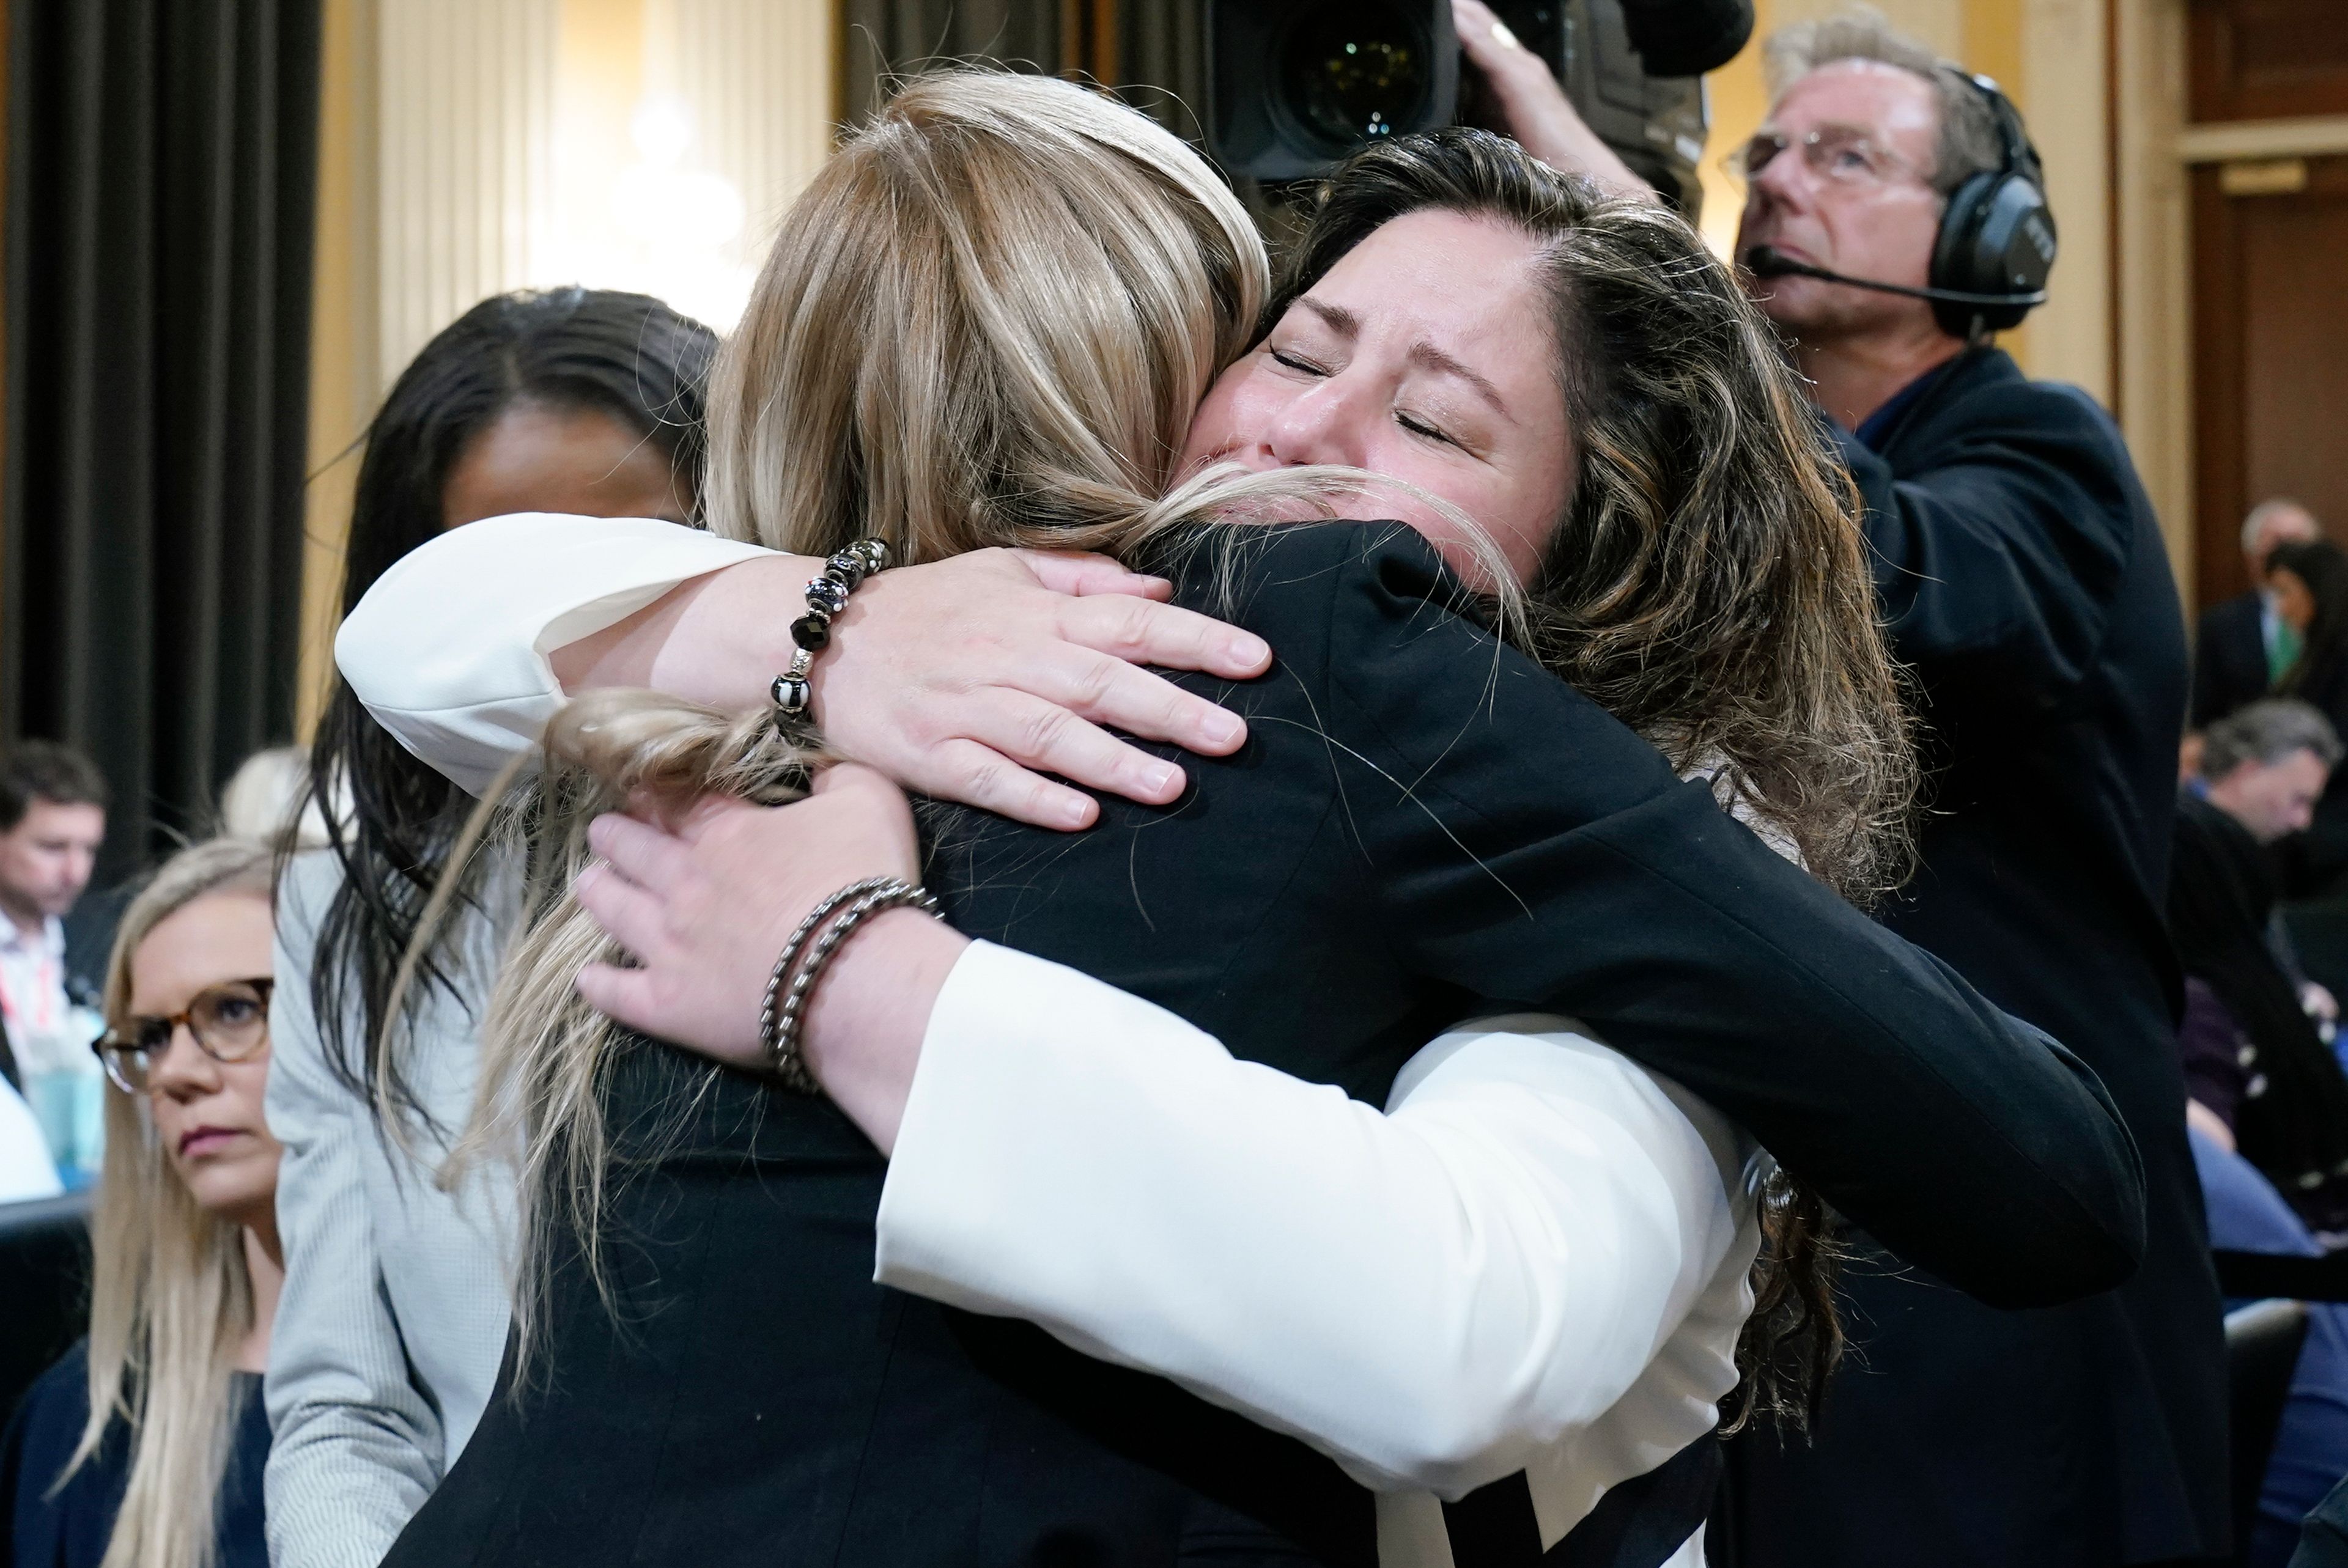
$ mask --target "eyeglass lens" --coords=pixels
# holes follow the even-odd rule
[[[266,1040],[268,1010],[265,994],[250,983],[237,982],[217,987],[198,995],[182,1016],[201,1050],[219,1061],[231,1062],[251,1056]],[[173,1033],[181,1019],[149,1018],[135,1020],[126,1035],[110,1036],[100,1052],[111,1078],[128,1092],[143,1092],[149,1085],[152,1066],[168,1052]]]
[[[1789,147],[1798,145],[1810,173],[1839,182],[1885,179],[1890,171],[1890,160],[1868,137],[1850,129],[1835,128],[1811,131],[1796,143],[1778,132],[1757,133],[1741,150],[1736,159],[1746,179],[1756,176]]]

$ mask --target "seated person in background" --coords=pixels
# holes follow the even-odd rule
[[[2239,711],[2208,732],[2196,731],[2188,737],[2188,765],[2183,769],[2186,784],[2245,827],[2264,845],[2307,830],[2342,751],[2336,729],[2320,710],[2294,699],[2278,698],[2255,704],[2257,712]],[[2328,1040],[2340,1014],[2337,1000],[2328,989],[2307,977],[2279,909],[2268,921],[2269,944],[2296,988],[2304,1010],[2316,1020]],[[2208,752],[2210,733],[2221,736],[2214,766]]]
[[[224,835],[296,849],[324,848],[329,841],[324,816],[312,792],[309,753],[305,747],[290,745],[262,750],[246,758],[222,790],[219,810],[219,831]],[[290,835],[290,845],[279,845]]]
[[[98,1159],[99,1087],[86,1047],[97,1026],[85,1004],[95,1001],[94,973],[105,952],[87,930],[69,929],[67,920],[86,891],[105,832],[108,788],[96,765],[77,751],[50,742],[26,739],[0,751],[0,1075],[22,1096],[41,1132],[44,1163],[76,1184],[86,1182]],[[12,1144],[21,1140],[0,1130]]]
[[[263,1120],[273,927],[273,854],[266,845],[219,838],[174,856],[125,913],[105,989],[108,1145],[93,1223],[95,1262],[90,1334],[34,1385],[0,1440],[0,1495],[9,1510],[5,1561],[60,1568],[265,1568],[261,1478],[271,1438],[259,1389],[283,1271],[273,1214],[279,1149]]]
[[[2323,531],[2314,516],[2297,501],[2281,497],[2266,499],[2250,510],[2242,527],[2241,542],[2250,590],[2206,608],[2199,620],[2193,664],[2191,724],[2199,730],[2266,694],[2295,661],[2300,651],[2299,632],[2281,617],[2267,581],[2269,556],[2281,544],[2321,539]]]
[[[2240,1560],[2250,1568],[2279,1568],[2289,1561],[2303,1519],[2348,1469],[2348,1306],[2311,1302],[2308,1334],[2297,1363],[2260,1497],[2258,1516]],[[2188,1102],[2188,1135],[2204,1193],[2211,1245],[2219,1249],[2315,1256],[2324,1250],[2271,1183],[2234,1149],[2225,1124],[2199,1104]]]
[[[2245,1074],[2237,1106],[2209,1106],[2230,1113],[2241,1153],[2271,1180],[2315,1231],[2348,1231],[2348,1077],[2320,1036],[2300,984],[2287,968],[2272,936],[2278,882],[2263,846],[2305,826],[2343,750],[2335,730],[2321,712],[2302,702],[2277,698],[2252,704],[2205,731],[2200,774],[2180,792],[2167,905],[2172,935],[2186,975],[2199,983],[2189,1004],[2185,1036],[2189,1075],[2203,1061],[2233,1058]]]
[[[2270,554],[2267,582],[2281,623],[2299,637],[2300,653],[2274,682],[2273,694],[2299,699],[2321,710],[2337,731],[2348,723],[2348,553],[2327,540],[2281,543]],[[2348,780],[2334,780],[2316,804],[2312,823],[2293,836],[2280,842],[2277,853],[2285,897],[2298,900],[2321,897],[2348,888]]]

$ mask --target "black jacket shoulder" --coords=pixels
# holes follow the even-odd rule
[[[1898,655],[1916,669],[1935,708],[1981,702],[2001,713],[2075,709],[2085,702],[2116,620],[2129,628],[2155,605],[2172,622],[2178,615],[2162,542],[2120,434],[2106,414],[2077,388],[2028,380],[2001,350],[1972,350],[1949,364],[1890,434],[1880,455],[1845,431],[1833,433],[1867,506],[1865,527]],[[2181,657],[2181,624],[2167,628]]]
[[[29,1568],[96,1568],[104,1556],[127,1482],[127,1430],[118,1419],[111,1423],[98,1452],[52,1495],[79,1441],[88,1411],[87,1340],[77,1342],[35,1382],[20,1402],[0,1443],[0,1492],[8,1505],[7,1562]]]

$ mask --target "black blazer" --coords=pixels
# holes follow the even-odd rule
[[[1942,965],[1857,914],[1764,845],[1605,712],[1440,606],[1453,592],[1424,542],[1389,525],[1334,525],[1246,535],[1232,602],[1193,560],[1181,600],[1234,615],[1281,651],[1277,670],[1244,689],[1212,688],[1250,716],[1250,744],[1232,759],[1192,759],[1193,788],[1169,811],[1107,801],[1098,828],[1068,837],[960,811],[935,817],[930,879],[963,930],[1076,966],[1169,1007],[1249,1057],[1379,1102],[1403,1061],[1446,1024],[1500,1003],[1565,1011],[1735,1116],[1829,1195],[1988,1296],[2016,1306],[2106,1286],[2129,1271],[2139,1240],[2135,1156],[2097,1084],[2069,1055],[1988,1006]],[[615,1299],[600,1301],[568,1249],[561,1255],[539,1378],[493,1403],[463,1456],[387,1560],[390,1563],[933,1563],[1252,1562],[1373,1563],[1371,1500],[1320,1456],[1147,1377],[1090,1362],[1026,1325],[969,1317],[870,1284],[881,1160],[834,1108],[645,1044],[623,1054],[608,1097],[623,1178],[607,1227]]]
[[[2260,596],[2254,591],[2209,605],[2199,617],[2194,649],[2190,725],[2199,730],[2269,693],[2270,671],[2262,629]]]
[[[2143,1562],[2221,1553],[2227,1534],[2226,1400],[2219,1302],[2183,1119],[2184,1092],[2174,1033],[2182,986],[2163,919],[2186,675],[2182,619],[2157,524],[2111,419],[2076,389],[2026,381],[2007,354],[1989,349],[1952,361],[1878,455],[1845,436],[1843,451],[1869,507],[1866,526],[1896,650],[1921,683],[1931,779],[1920,873],[1888,917],[1890,927],[1951,963],[1989,998],[2076,1049],[2113,1091],[2144,1158],[2149,1232],[2144,1268],[2116,1292],[2053,1314],[2002,1315],[1875,1263],[1845,1271],[1866,1369],[1838,1378],[1815,1447],[1751,1446],[1740,1458],[1741,1563],[1879,1564],[1894,1553],[1904,1565]],[[1934,1266],[1878,1232],[1890,1251],[1930,1271]]]

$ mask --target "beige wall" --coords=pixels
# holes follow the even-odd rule
[[[307,736],[332,687],[331,648],[359,438],[388,384],[432,335],[479,299],[505,290],[573,282],[654,292],[722,327],[729,325],[774,220],[829,149],[837,85],[834,0],[326,0],[313,361],[300,726]],[[689,140],[664,163],[647,152],[640,115],[660,95],[685,111]],[[740,216],[723,237],[701,196]]]
[[[331,691],[331,639],[340,613],[340,567],[358,459],[357,445],[382,389],[376,350],[376,244],[374,71],[370,64],[377,0],[326,0],[324,9],[320,163],[314,274],[302,647],[297,700],[297,734],[307,740]]]

